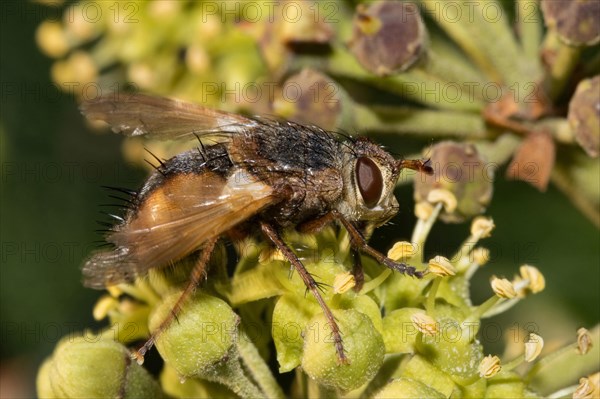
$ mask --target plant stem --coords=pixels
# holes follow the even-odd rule
[[[462,1],[449,3],[437,0],[420,0],[424,7],[436,21],[457,43],[467,54],[488,76],[492,80],[502,83],[507,86],[517,84],[524,88],[527,83],[536,82],[541,71],[530,63],[519,46],[509,26],[506,14],[499,2],[494,0],[488,0],[481,2]],[[518,90],[524,96],[528,94],[523,90]]]
[[[543,27],[541,22],[542,18],[539,8],[539,0],[517,0],[517,21],[521,44],[524,54],[529,60],[541,73],[540,54],[540,48],[542,41],[542,37]]]
[[[285,396],[279,385],[273,376],[269,368],[265,363],[263,359],[254,345],[246,334],[242,332],[237,341],[237,348],[246,370],[257,384],[265,396],[269,398],[284,398]]]
[[[595,225],[600,229],[600,211],[596,205],[585,196],[580,193],[580,189],[577,184],[569,175],[566,171],[558,167],[555,167],[552,172],[551,179],[554,184],[568,197],[575,206],[581,212]]]
[[[569,46],[561,42],[556,32],[550,29],[546,35],[543,45],[542,53],[547,55],[550,62],[547,80],[545,83],[547,92],[552,99],[558,98],[563,91],[570,78],[575,67],[579,61],[581,53],[581,48],[577,47]]]
[[[466,23],[458,23],[456,12],[464,15],[468,15],[469,10],[458,2],[453,2],[452,6],[457,8],[455,9],[450,7],[442,1],[438,0],[420,0],[421,5],[447,34],[453,39],[490,79],[496,81],[500,80],[500,75],[494,66],[482,50],[476,44],[466,27]]]
[[[463,138],[485,138],[489,136],[482,118],[478,115],[472,113],[434,110],[428,110],[406,107],[382,106],[365,106],[356,104],[354,108],[354,116],[356,128],[362,131],[367,130],[372,130],[380,132],[401,133],[420,135],[430,138],[437,136],[445,137],[450,135]]]
[[[479,152],[486,158],[489,163],[493,163],[498,167],[508,161],[521,142],[520,138],[512,134],[507,133],[502,135],[494,142],[481,141],[475,144]]]
[[[349,53],[339,48],[335,48],[333,52],[328,58],[326,64],[321,67],[334,76],[353,79],[396,94],[404,98],[438,109],[442,109],[473,112],[480,112],[483,106],[482,102],[465,92],[455,82],[449,82],[422,69],[416,68],[406,72],[386,77],[380,77],[369,73],[361,67],[357,60]],[[314,64],[317,60],[305,59],[303,63]]]
[[[411,238],[411,242],[417,249],[417,253],[412,257],[423,263],[423,250],[424,244],[430,231],[438,216],[443,206],[441,202],[436,204],[431,214],[427,220],[418,219],[417,224],[416,224]]]
[[[427,295],[425,306],[426,311],[428,315],[433,317],[434,316],[435,306],[435,298],[437,294],[437,292],[441,283],[442,279],[441,277],[436,277],[433,281],[431,288]]]
[[[600,348],[597,344],[585,355],[580,355],[576,349],[576,344],[570,344],[540,359],[529,371],[525,377],[525,381],[533,388],[539,390],[542,395],[549,394],[566,385],[572,383],[582,376],[598,370],[598,360],[600,357]],[[594,343],[600,342],[600,325],[596,325],[590,332]]]

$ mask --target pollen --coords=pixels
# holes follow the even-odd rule
[[[491,286],[496,295],[501,298],[512,299],[517,297],[517,293],[512,283],[508,280],[504,278],[500,278],[493,276],[491,282]]]
[[[415,205],[415,214],[418,219],[423,220],[427,220],[432,214],[434,209],[432,205],[430,203],[423,201],[419,202]]]
[[[441,277],[452,276],[456,275],[456,270],[454,267],[446,257],[440,256],[439,255],[429,260],[428,264],[429,266],[428,270],[429,272]]]
[[[417,330],[426,335],[433,336],[438,333],[438,326],[436,320],[430,316],[423,312],[417,312],[410,316],[412,323],[416,326]]]
[[[119,303],[116,299],[109,295],[105,295],[99,299],[94,307],[93,311],[93,315],[94,319],[98,321],[104,319],[108,314],[112,310],[117,308]]]
[[[481,266],[485,265],[489,260],[490,258],[490,253],[489,249],[482,247],[477,247],[471,253],[473,261],[477,264]]]
[[[400,241],[395,243],[391,249],[388,252],[387,256],[392,259],[395,260],[408,259],[415,255],[417,251],[415,245],[407,241]]]
[[[524,265],[520,267],[520,274],[522,279],[528,281],[527,287],[533,294],[543,291],[545,287],[545,279],[542,273],[536,267],[528,265]]]
[[[592,339],[589,331],[585,328],[579,328],[577,331],[577,350],[579,354],[584,355],[588,353],[591,349],[593,345]]]
[[[333,291],[337,294],[341,294],[346,292],[351,289],[356,285],[356,281],[354,276],[349,272],[344,272],[336,275],[333,283]]]
[[[474,219],[471,225],[471,235],[476,237],[483,238],[489,237],[491,235],[491,231],[496,227],[492,219],[487,217],[479,216]]]
[[[430,191],[427,197],[427,201],[434,204],[437,203],[443,203],[445,211],[448,213],[452,213],[456,210],[457,206],[457,200],[454,194],[448,190],[442,189],[435,189]]]
[[[495,376],[501,370],[502,366],[501,366],[499,357],[494,355],[487,355],[481,362],[478,369],[480,376],[487,379]]]
[[[525,344],[525,353],[524,358],[526,362],[532,362],[538,357],[542,350],[544,345],[544,341],[542,337],[532,332],[529,336],[529,340]]]

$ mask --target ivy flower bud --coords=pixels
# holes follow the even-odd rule
[[[441,399],[446,397],[445,395],[419,381],[408,378],[400,378],[390,382],[380,391],[373,397],[376,399],[385,399],[408,398],[424,398]]]
[[[388,258],[398,261],[398,260],[411,258],[416,252],[416,248],[412,243],[405,241],[399,241],[394,244],[387,254]]]
[[[600,154],[600,127],[598,106],[600,106],[600,77],[598,75],[590,79],[585,79],[579,82],[575,92],[569,103],[568,120],[577,142],[586,152],[590,157],[597,158]]]
[[[37,44],[45,54],[53,58],[58,58],[63,56],[69,51],[69,43],[60,23],[55,21],[48,21],[48,20],[41,23],[37,28],[35,37]]]
[[[517,297],[517,293],[512,283],[508,280],[504,278],[500,278],[493,276],[491,283],[492,288],[496,295],[501,298],[510,299]]]
[[[44,363],[40,369],[37,380],[37,389],[39,398],[56,397],[67,397],[71,398],[84,397],[137,397],[154,398],[163,396],[159,386],[145,369],[132,361],[128,349],[117,342],[97,336],[87,335],[80,337],[63,339],[57,346],[51,358]]]
[[[600,4],[596,1],[547,0],[541,1],[541,8],[546,26],[550,29],[555,29],[561,39],[567,44],[574,46],[591,46],[600,42],[600,24],[598,24],[598,18],[600,14]]]
[[[343,338],[344,349],[350,364],[340,364],[334,347],[330,338],[331,332],[325,316],[321,313],[317,315],[309,322],[304,341],[304,350],[302,360],[302,367],[306,373],[320,384],[346,391],[358,388],[373,378],[383,363],[383,358],[385,350],[383,339],[367,315],[351,309],[334,311],[335,316]]]
[[[342,92],[339,86],[327,76],[311,68],[304,68],[300,72],[289,77],[283,85],[281,92],[277,92],[272,104],[273,110],[282,117],[297,122],[310,125],[316,125],[327,130],[333,130],[338,127],[343,116],[343,110]],[[292,99],[284,94],[291,92],[297,93]]]
[[[452,276],[456,275],[456,270],[454,267],[446,257],[440,256],[438,255],[431,259],[428,264],[429,265],[428,270],[429,272],[441,277]]]
[[[526,362],[532,362],[538,357],[542,350],[544,345],[544,341],[542,337],[534,333],[530,333],[529,339],[525,344],[525,353],[524,358]]]
[[[488,379],[494,377],[501,369],[500,360],[498,356],[487,355],[481,362],[478,369],[479,371],[479,375],[484,378]]]
[[[592,341],[591,336],[588,330],[584,328],[579,328],[577,331],[577,349],[579,354],[584,355],[588,353],[591,349],[593,345]]]
[[[77,43],[82,43],[91,40],[97,36],[100,31],[100,26],[104,25],[97,20],[89,18],[86,9],[86,3],[78,2],[68,7],[63,14],[63,22],[67,36],[74,38]]]
[[[365,69],[377,75],[382,76],[406,70],[416,62],[426,49],[427,43],[427,33],[419,12],[418,8],[415,4],[392,1],[377,1],[368,6],[364,4],[358,5],[353,22],[353,36],[349,44],[350,50]]]
[[[411,315],[410,319],[417,329],[417,330],[426,335],[433,336],[438,333],[438,325],[435,319],[423,312],[418,312]]]
[[[156,347],[163,358],[168,363],[183,377],[203,376],[208,373],[229,355],[236,342],[239,319],[227,303],[218,298],[201,293],[197,293],[189,299],[177,316],[177,320],[171,323],[167,329],[159,335],[156,341]],[[149,323],[150,331],[155,331],[165,318],[169,317],[181,293],[179,291],[166,297],[151,316]]]
[[[452,193],[456,200],[456,206],[446,209],[439,215],[443,221],[451,223],[458,223],[484,212],[492,197],[493,187],[493,170],[489,168],[475,146],[471,144],[457,143],[449,141],[444,141],[433,146],[430,152],[430,161],[433,166],[434,174],[415,179],[415,188],[414,195],[416,202],[428,200],[431,192],[438,189],[443,189]]]

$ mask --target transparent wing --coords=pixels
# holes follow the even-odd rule
[[[123,134],[127,136],[139,136],[144,135],[150,138],[165,140],[187,138],[192,138],[196,135],[209,134],[221,134],[234,133],[257,124],[254,120],[239,115],[204,107],[199,105],[179,100],[140,94],[113,93],[81,104],[80,110],[89,120],[101,120],[109,124],[114,132]]]
[[[131,282],[138,276],[144,275],[151,268],[167,266],[200,248],[207,239],[218,236],[251,217],[274,201],[275,197],[271,188],[245,173],[240,169],[226,179],[216,173],[208,171],[197,175],[181,175],[173,178],[149,195],[133,216],[107,237],[107,241],[115,245],[113,249],[97,252],[84,264],[83,271],[85,285],[94,288],[101,288],[123,282]]]

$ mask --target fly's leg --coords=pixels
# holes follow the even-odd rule
[[[324,313],[331,330],[334,343],[339,362],[343,364],[348,364],[349,360],[345,354],[341,334],[339,328],[331,311],[325,302],[318,289],[318,285],[310,273],[306,269],[302,263],[295,254],[283,241],[275,229],[267,223],[261,222],[261,228],[263,232],[267,237],[282,253],[292,264],[302,279],[308,289],[314,296],[321,307]]]
[[[350,235],[351,242],[352,246],[358,250],[368,254],[382,264],[391,269],[407,275],[419,278],[423,277],[424,273],[416,270],[415,268],[404,263],[394,261],[368,245],[365,239],[357,228],[341,214],[337,211],[331,211],[336,220],[337,220],[344,226]]]
[[[352,275],[354,276],[356,285],[352,288],[356,291],[354,292],[359,292],[362,288],[364,284],[364,273],[361,259],[359,250],[354,247],[352,249],[353,258],[354,262],[352,271]]]
[[[305,233],[311,233],[320,231],[328,224],[336,220],[336,216],[333,212],[329,212],[317,219],[306,222],[298,226],[298,231]],[[353,246],[352,251],[354,262],[352,273],[355,279],[356,284],[353,289],[357,292],[361,290],[364,283],[364,274],[359,251]]]
[[[139,365],[143,364],[145,355],[153,346],[158,336],[167,329],[180,313],[185,303],[193,293],[201,281],[206,275],[206,267],[214,250],[218,238],[212,238],[206,242],[201,254],[191,273],[190,280],[178,299],[168,316],[163,320],[155,331],[151,335],[144,345],[132,354],[132,358],[136,360]]]

